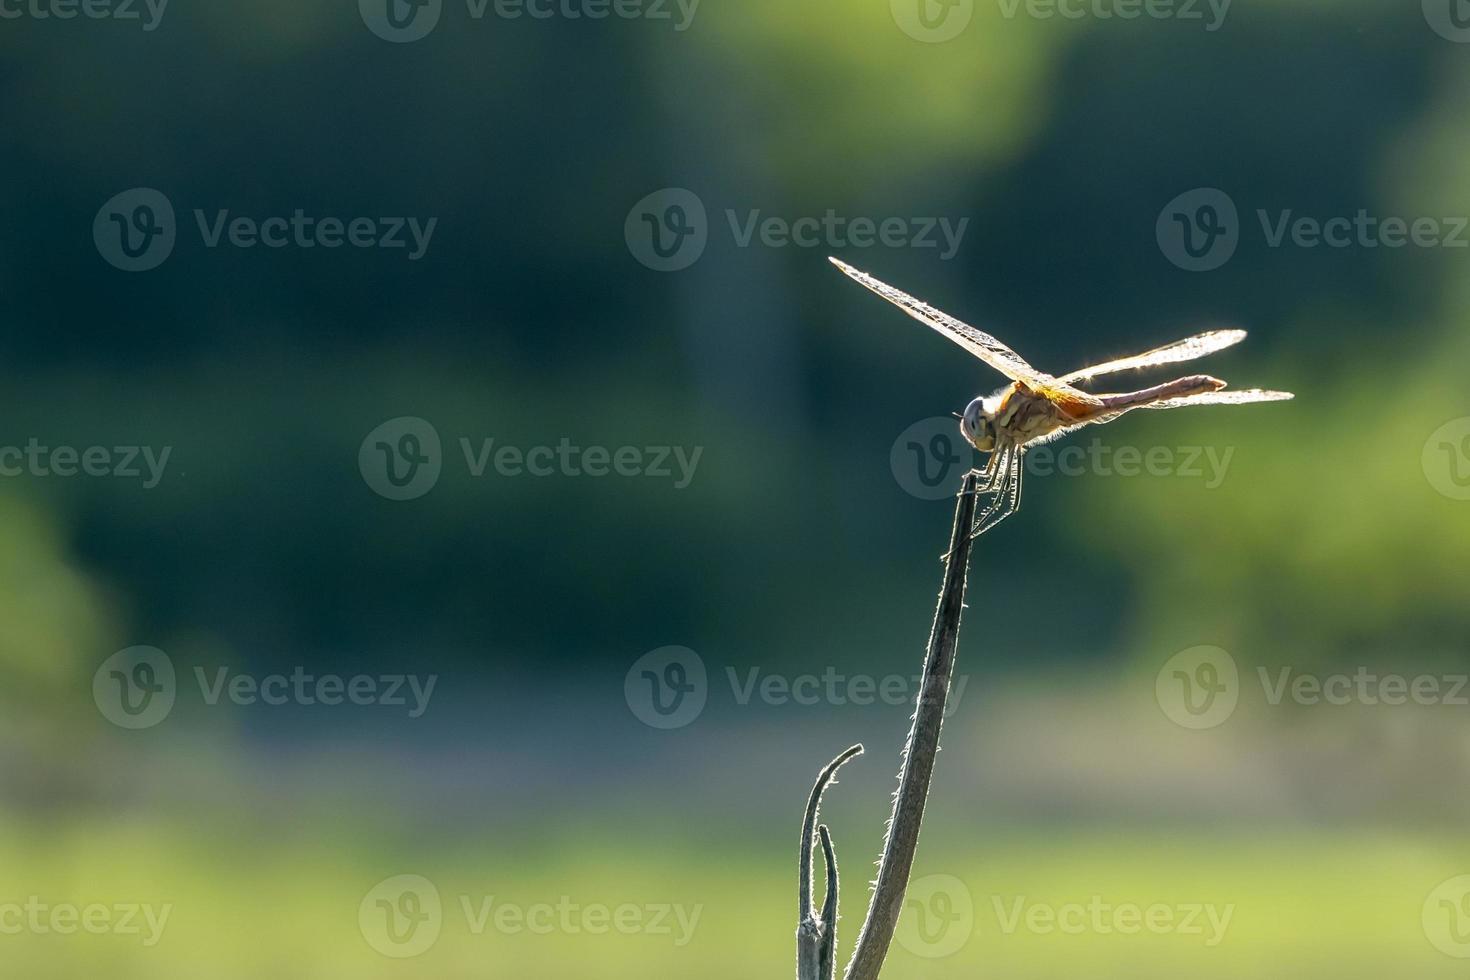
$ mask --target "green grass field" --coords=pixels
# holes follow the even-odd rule
[[[330,826],[298,827],[280,841],[199,827],[118,823],[21,830],[11,821],[0,834],[0,906],[24,905],[33,894],[46,903],[172,905],[162,934],[152,946],[146,924],[138,935],[68,935],[22,927],[14,909],[4,914],[0,948],[8,975],[45,980],[191,978],[195,980],[363,980],[367,978],[586,978],[705,977],[715,980],[791,976],[794,891],[786,835],[773,828],[768,851],[745,844],[703,852],[693,840],[560,833],[550,844],[463,839],[427,850],[335,836]],[[1443,880],[1470,868],[1470,846],[1351,832],[1267,838],[1201,834],[1080,834],[1074,830],[1011,832],[963,842],[924,839],[910,903],[885,975],[898,979],[938,977],[1151,977],[1432,978],[1462,976],[1465,965],[1433,948],[1420,921],[1426,897]],[[396,959],[375,951],[359,922],[359,906],[379,881],[402,873],[430,879],[441,898],[438,939],[418,956]],[[847,847],[841,952],[849,952],[865,902],[866,857]]]

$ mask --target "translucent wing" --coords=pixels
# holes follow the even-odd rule
[[[921,322],[947,337],[1004,375],[1047,397],[1073,413],[1094,407],[1099,403],[1096,398],[1034,368],[1012,349],[994,337],[954,318],[881,281],[834,258],[830,258],[831,262],[848,276]]]
[[[1081,382],[1104,375],[1194,359],[1226,348],[1242,341],[1246,336],[1246,331],[1233,329],[1212,331],[1193,336],[1146,352],[1075,371],[1058,379],[1064,383]]]
[[[1166,409],[1196,405],[1219,404],[1239,404],[1290,400],[1294,398],[1294,393],[1256,389],[1227,390],[1216,391],[1167,399],[1136,407],[1151,409]]]

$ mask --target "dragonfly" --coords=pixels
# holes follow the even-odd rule
[[[1007,345],[987,333],[954,318],[833,257],[830,261],[849,277],[954,342],[1009,379],[1011,383],[988,396],[976,397],[957,418],[963,439],[988,458],[977,474],[976,492],[987,498],[973,525],[972,538],[990,530],[1019,509],[1026,450],[1083,427],[1109,422],[1134,409],[1170,409],[1197,405],[1234,404],[1291,400],[1293,393],[1258,389],[1227,390],[1226,382],[1207,375],[1192,375],[1131,392],[1093,394],[1078,387],[1104,376],[1190,360],[1234,346],[1247,336],[1242,329],[1211,330],[1149,351],[1080,369],[1058,377],[1039,371]]]

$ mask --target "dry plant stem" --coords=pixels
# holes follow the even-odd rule
[[[835,951],[838,887],[837,865],[829,831],[825,825],[817,826],[817,820],[822,794],[833,779],[840,766],[863,751],[862,745],[854,745],[835,758],[821,773],[810,795],[803,824],[799,862],[799,912],[797,936],[799,980],[833,980],[835,973]],[[820,919],[812,902],[812,857],[814,832],[820,836],[826,873],[826,893]]]
[[[863,926],[845,976],[846,980],[877,980],[900,915],[919,836],[920,827],[936,756],[953,667],[964,599],[968,567],[973,541],[970,533],[977,503],[976,478],[973,472],[966,479],[959,496],[943,582],[925,660],[922,683],[913,722],[905,747],[897,792],[877,878]]]

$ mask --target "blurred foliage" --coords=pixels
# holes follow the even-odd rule
[[[52,517],[57,553],[121,596],[127,619],[82,659],[163,634],[210,634],[247,664],[418,657],[437,662],[624,660],[663,642],[801,658],[814,641],[860,663],[909,647],[946,508],[908,498],[886,472],[890,440],[913,420],[953,409],[996,380],[832,275],[817,250],[735,249],[723,213],[969,216],[959,258],[881,248],[847,257],[1000,334],[1041,365],[1056,368],[1168,339],[1211,320],[1248,324],[1252,341],[1209,367],[1238,383],[1295,387],[1295,405],[1125,420],[1107,442],[1235,446],[1232,479],[1208,494],[1173,478],[1032,480],[1025,516],[988,541],[1011,614],[993,628],[1026,657],[1104,657],[1119,645],[1145,659],[1209,638],[1239,644],[1244,659],[1425,655],[1468,625],[1447,574],[1465,545],[1454,503],[1430,492],[1413,460],[1430,430],[1458,413],[1462,293],[1453,250],[1268,249],[1250,228],[1233,262],[1205,276],[1175,270],[1152,241],[1161,203],[1192,185],[1228,188],[1248,225],[1257,207],[1317,215],[1465,211],[1458,155],[1464,100],[1451,46],[1388,5],[1242,8],[1216,33],[1182,23],[1009,20],[987,4],[954,42],[927,46],[902,34],[885,8],[770,3],[748,10],[708,7],[685,34],[635,22],[449,21],[420,45],[385,46],[341,11],[273,5],[242,14],[180,10],[155,36],[126,37],[28,22],[8,34],[6,154],[13,174],[0,217],[30,237],[1,246],[10,382],[0,399],[9,440],[172,444],[174,468],[158,490],[10,477],[13,493]],[[101,264],[85,234],[98,202],[134,183],[160,187],[187,211],[438,215],[441,225],[429,256],[212,250],[185,241],[163,269],[130,277]],[[421,505],[390,504],[367,493],[352,465],[361,435],[395,414],[422,414],[453,440],[705,445],[701,471],[689,491],[647,481],[470,479],[456,463]],[[708,255],[686,274],[658,276],[630,260],[619,233],[630,203],[663,184],[687,185],[705,198],[714,228]],[[1061,605],[1028,585],[1075,564],[1093,585]],[[837,560],[828,592],[803,594],[819,553]],[[554,66],[555,82],[519,94],[511,82]],[[570,597],[550,623],[540,607],[553,595]],[[92,64],[59,86],[55,65]],[[1039,638],[1027,622],[1043,614],[1053,635]]]
[[[11,762],[50,745],[58,747],[99,721],[80,682],[91,675],[93,657],[116,637],[113,603],[96,581],[67,556],[68,547],[53,518],[30,503],[9,495],[0,496],[0,527],[5,528],[5,547],[0,560],[0,667],[7,681],[0,690],[0,735],[8,745],[3,756]]]
[[[925,186],[1011,160],[1047,118],[1045,74],[1068,31],[1047,31],[1025,18],[1006,23],[998,6],[979,4],[967,29],[950,42],[931,46],[895,33],[895,18],[886,4],[841,5],[830,0],[804,4],[761,0],[738,8],[708,9],[709,21],[691,34],[692,47],[669,48],[671,78],[706,78],[719,86],[668,84],[665,99],[681,120],[708,119],[713,103],[728,120],[746,120],[740,139],[727,147],[729,167],[751,186],[775,188],[782,206],[802,207],[836,194],[912,205],[925,194]],[[913,71],[916,57],[923,60],[923,71]]]

